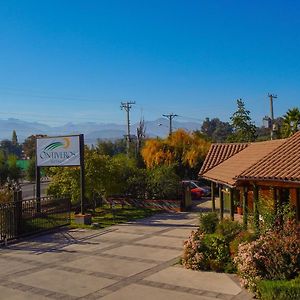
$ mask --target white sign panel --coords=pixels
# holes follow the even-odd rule
[[[60,137],[38,138],[37,141],[37,166],[41,167],[44,166],[80,166],[80,145],[79,136],[62,136]]]

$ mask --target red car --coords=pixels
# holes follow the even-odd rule
[[[189,180],[184,180],[183,183],[184,184],[189,186],[191,190],[191,193],[192,199],[199,199],[203,197],[208,196],[210,193],[210,188],[206,186],[200,186],[200,182],[199,181]]]

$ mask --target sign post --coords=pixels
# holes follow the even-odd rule
[[[84,160],[84,135],[82,134],[79,135],[80,151],[80,176],[81,188],[80,192],[81,200],[81,214],[84,214],[85,190],[85,179]]]
[[[36,143],[36,188],[37,210],[40,211],[40,199],[41,195],[40,188],[40,168],[54,166],[58,167],[75,166],[80,166],[80,184],[81,188],[80,195],[80,200],[81,214],[84,214],[85,190],[84,156],[84,134],[79,135],[59,136],[53,137],[49,137],[37,138]]]

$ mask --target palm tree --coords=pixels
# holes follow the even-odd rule
[[[285,115],[284,114],[283,118],[282,137],[288,137],[292,135],[297,131],[299,130],[300,122],[300,112],[298,108],[297,107],[290,109],[289,109]]]

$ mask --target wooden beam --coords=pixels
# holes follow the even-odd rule
[[[229,195],[230,199],[230,214],[231,220],[234,220],[234,189],[230,188],[230,197]]]
[[[213,182],[211,182],[211,195],[212,207],[212,211],[214,212],[216,208],[215,207],[215,183]]]
[[[300,188],[297,189],[296,204],[296,218],[299,223],[300,221]]]
[[[223,220],[224,214],[224,197],[222,189],[223,188],[222,185],[219,185],[219,192],[220,208],[220,220]]]
[[[259,187],[256,185],[254,185],[253,188],[253,205],[254,223],[254,227],[256,234],[259,234],[259,212],[258,208],[259,200]]]
[[[243,192],[242,196],[243,202],[243,228],[246,230],[248,226],[248,191],[247,187],[243,187]]]

